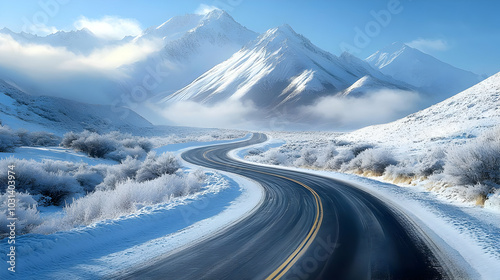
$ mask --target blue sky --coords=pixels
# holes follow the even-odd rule
[[[202,7],[214,6],[224,9],[243,25],[259,33],[282,24],[287,23],[318,46],[338,56],[346,45],[352,46],[351,51],[360,58],[364,58],[379,49],[396,41],[408,43],[452,65],[481,74],[492,75],[500,70],[500,18],[497,13],[500,9],[500,1],[478,0],[474,1],[456,0],[385,0],[331,1],[257,0],[171,1],[151,0],[147,1],[131,0],[36,0],[14,1],[0,0],[0,28],[6,27],[19,32],[30,23],[42,22],[51,30],[75,30],[75,22],[81,21],[83,16],[89,21],[103,19],[106,15],[129,19],[135,19],[134,23],[142,28],[159,25],[173,16],[196,12]]]

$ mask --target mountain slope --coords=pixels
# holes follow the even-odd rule
[[[288,25],[283,25],[269,30],[247,45],[227,60],[211,69],[187,86],[170,96],[166,96],[162,101],[165,104],[186,100],[209,104],[230,100],[252,101],[258,108],[269,109],[309,104],[320,96],[332,95],[346,89],[359,79],[367,75],[389,83],[398,83],[394,80],[384,75],[366,63],[346,53],[341,56],[337,57],[314,46],[308,39],[298,34]]]
[[[86,29],[68,32],[62,31],[42,37],[25,33],[16,33],[6,29],[0,30],[0,46],[7,48],[0,62],[0,76],[16,83],[26,89],[26,93],[63,97],[86,102],[109,104],[123,99],[124,95],[129,96],[139,89],[141,93],[147,91],[147,98],[161,92],[167,95],[185,86],[204,72],[228,58],[248,42],[256,38],[257,34],[243,27],[224,11],[214,10],[204,15],[190,14],[172,18],[159,26],[147,29],[140,35],[134,38],[127,37],[122,40],[107,40],[96,37],[93,33]],[[7,58],[18,54],[22,53],[16,61]],[[132,101],[140,104],[145,98]],[[38,71],[45,68],[48,71]],[[34,53],[40,54],[29,57]]]
[[[144,40],[158,39],[163,41],[163,48],[146,59],[128,67],[128,75],[132,78],[125,82],[131,87],[142,84],[144,77],[151,73],[150,68],[160,75],[161,79],[149,90],[152,95],[159,93],[167,95],[185,86],[209,69],[227,59],[244,45],[257,37],[256,33],[247,29],[238,23],[226,12],[216,9],[205,15],[191,14],[175,17],[155,28],[150,28],[132,41],[138,43]]]
[[[491,128],[500,124],[500,72],[466,90],[448,99],[419,112],[410,115],[397,121],[387,124],[367,127],[342,136],[343,139],[351,141],[369,141],[388,144],[396,146],[410,144],[414,147],[427,145],[431,142],[442,142],[458,140],[469,137],[474,137]]]
[[[84,129],[101,132],[115,130],[131,131],[143,128],[149,128],[153,126],[146,120],[129,109],[123,108],[113,108],[112,106],[87,104],[59,98],[43,96],[30,96],[13,86],[0,79],[0,119],[4,125],[10,126],[13,128],[24,128],[30,130],[41,130],[52,131],[59,134],[69,131],[80,131]]]
[[[385,74],[414,86],[429,94],[435,101],[441,101],[476,84],[483,79],[476,74],[454,67],[416,49],[401,43],[397,42],[369,56],[366,61]]]

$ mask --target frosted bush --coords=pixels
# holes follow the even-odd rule
[[[137,181],[141,182],[154,179],[166,174],[173,174],[181,167],[176,157],[171,153],[165,153],[159,156],[157,156],[155,152],[149,152],[141,167],[137,172],[136,177]]]
[[[86,196],[76,200],[64,209],[65,213],[63,223],[72,226],[83,225],[87,225],[101,220],[114,218],[134,212],[141,206],[167,202],[174,197],[184,196],[199,191],[203,185],[204,176],[200,175],[198,171],[191,174],[180,173],[180,174],[165,175],[150,181],[139,182],[129,179],[123,183],[119,183],[114,190],[98,190]]]
[[[330,168],[329,163],[329,162],[335,158],[339,153],[334,145],[328,145],[328,146],[322,149],[318,149],[317,152],[316,166],[322,168]]]
[[[84,191],[75,178],[61,170],[54,172],[47,171],[43,167],[43,163],[40,163],[33,160],[20,160],[13,158],[9,158],[0,160],[0,170],[7,170],[8,165],[15,165],[16,179],[16,186],[18,191],[27,192],[34,195],[40,195],[50,197],[52,203],[57,205],[63,203],[65,199],[69,198],[77,194],[83,194]],[[0,181],[3,187],[2,192],[4,192],[7,185],[7,173],[0,173]]]
[[[331,169],[336,170],[343,169],[342,167],[349,163],[351,160],[355,158],[355,156],[351,149],[344,149],[339,152],[336,156],[327,163],[327,167]]]
[[[500,141],[499,130],[496,130],[496,134],[492,133],[460,147],[454,147],[447,151],[444,169],[444,173],[450,182],[460,185],[471,185],[484,184],[492,186],[500,184]]]
[[[374,146],[370,144],[359,144],[352,147],[351,146],[351,150],[355,157],[356,157],[360,154],[366,150],[375,148],[374,147]]]
[[[22,129],[17,131],[17,135],[20,137],[21,143],[24,146],[57,146],[61,140],[61,138],[51,133],[41,131],[37,132],[29,132],[26,130]]]
[[[481,200],[485,198],[491,189],[492,188],[486,185],[478,184],[477,185],[453,186],[442,189],[442,194],[446,197],[450,199],[459,201],[464,202],[474,202],[478,204],[483,204]]]
[[[375,149],[372,148],[365,150],[356,156],[346,167],[348,170],[352,170],[360,172],[372,172],[378,175],[382,175],[384,172],[386,167],[397,164],[397,162],[389,151],[384,149]]]
[[[295,166],[307,166],[305,167],[313,166],[315,165],[317,158],[316,151],[313,149],[304,149],[301,154],[299,158],[295,161]]]
[[[30,232],[31,230],[42,222],[37,209],[37,202],[27,193],[22,192],[18,192],[16,195],[16,211],[15,213],[17,218],[16,223],[16,234],[24,234]],[[8,195],[9,194],[5,193],[0,195],[0,236],[9,234],[9,229],[7,226],[11,221],[8,220]]]
[[[389,179],[394,180],[405,177],[405,178],[417,176],[416,175],[414,166],[409,166],[409,163],[405,162],[404,163],[400,163],[396,165],[390,165],[385,168],[385,170],[384,175]]]
[[[263,162],[266,163],[276,165],[287,165],[287,156],[284,152],[283,154],[279,149],[271,149],[271,150],[265,153],[264,154],[264,158]]]
[[[110,166],[102,166],[106,169],[104,178],[102,182],[96,186],[96,189],[101,190],[111,190],[115,188],[117,184],[125,181],[129,179],[134,179],[138,171],[141,166],[141,161],[131,157],[127,157],[126,159],[121,162],[121,164]]]
[[[80,133],[69,132],[65,134],[61,142],[61,146],[86,153],[91,157],[111,159],[119,162],[125,159],[129,156],[140,158],[144,157],[152,148],[152,143],[144,138],[121,133],[117,132],[113,132],[101,135],[97,133],[88,131],[84,131]]]
[[[14,151],[15,148],[21,145],[21,143],[20,139],[17,134],[8,127],[4,126],[0,126],[0,152],[10,152]]]

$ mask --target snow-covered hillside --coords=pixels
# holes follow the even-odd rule
[[[395,146],[401,146],[410,145],[414,149],[420,146],[425,146],[433,142],[447,142],[466,138],[475,137],[492,127],[500,124],[500,72],[466,90],[444,101],[419,112],[415,113],[397,121],[387,124],[367,127],[340,137],[352,141],[360,141],[389,144]]]
[[[282,106],[286,107],[309,104],[318,97],[336,94],[347,88],[364,76],[370,76],[387,84],[399,84],[395,80],[382,74],[357,58],[346,53],[339,57],[333,55],[315,46],[305,37],[296,33],[290,26],[284,25],[269,30],[247,45],[229,59],[218,65],[202,75],[189,85],[170,96],[166,96],[161,102],[169,103],[187,100],[208,104],[213,104],[221,101],[230,100],[252,101],[255,106],[260,109],[271,109]],[[392,87],[405,88],[403,85],[397,86]]]
[[[454,67],[416,49],[408,46],[402,43],[396,42],[389,46],[376,52],[365,60],[383,73],[389,75],[398,80],[405,82],[414,86],[429,94],[434,101],[441,101],[476,84],[482,80],[480,76],[471,72]]]
[[[129,109],[123,108],[116,108],[113,110],[111,106],[103,105],[94,105],[77,102],[60,98],[41,96],[30,96],[0,79],[0,119],[3,125],[7,125],[13,128],[17,129],[21,128],[34,131],[39,130],[50,131],[58,134],[62,134],[70,130],[79,131],[86,129],[94,131],[105,131],[118,130],[131,131],[140,128],[148,128],[153,127],[148,121]],[[118,109],[120,113],[116,113]]]

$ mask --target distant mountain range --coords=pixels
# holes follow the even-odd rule
[[[336,56],[319,48],[302,35],[298,34],[288,25],[273,28],[260,35],[242,26],[223,10],[214,10],[205,15],[191,14],[174,17],[160,25],[146,29],[138,37],[127,37],[121,40],[107,40],[99,38],[86,29],[68,32],[62,31],[43,37],[22,33],[15,33],[5,28],[0,31],[0,36],[7,36],[21,44],[46,45],[63,49],[82,57],[92,55],[110,47],[138,46],[152,41],[160,47],[141,59],[119,66],[115,74],[107,76],[95,71],[84,74],[77,72],[52,78],[64,88],[59,88],[41,78],[33,78],[21,69],[14,69],[0,61],[0,77],[17,85],[29,94],[62,96],[81,101],[87,91],[95,96],[91,103],[110,104],[129,107],[150,118],[159,117],[154,112],[165,110],[175,102],[189,101],[210,105],[226,101],[250,102],[265,115],[280,110],[297,117],[296,108],[317,102],[321,97],[334,96],[341,98],[357,98],[384,89],[422,92],[422,98],[438,102],[482,80],[476,74],[456,68],[408,46],[397,43],[375,53],[364,61],[347,53]],[[148,95],[131,103],[124,102],[135,91]],[[141,106],[141,102],[147,102],[148,106]],[[155,119],[157,124],[165,120]]]
[[[397,42],[369,56],[366,61],[383,73],[396,79],[407,83],[417,88],[423,92],[435,102],[443,100],[466,89],[471,86],[483,80],[481,76],[452,66],[405,44]]]
[[[227,100],[251,101],[264,114],[269,111],[284,108],[291,110],[298,106],[308,105],[323,96],[336,95],[347,96],[353,94],[357,96],[374,89],[374,84],[378,87],[403,89],[409,90],[410,86],[385,75],[373,68],[367,63],[349,54],[345,53],[337,57],[315,46],[305,37],[296,33],[290,26],[284,25],[269,30],[248,44],[230,58],[214,67],[195,80],[190,84],[171,95],[167,95],[160,101],[167,104],[182,101],[193,101],[205,104],[213,104]]]

